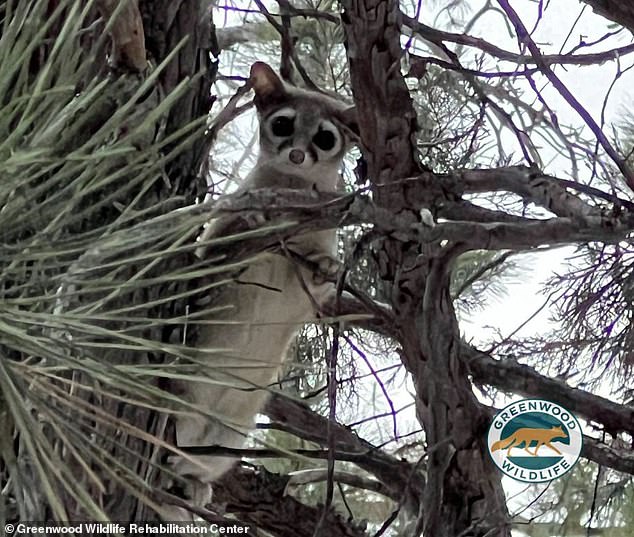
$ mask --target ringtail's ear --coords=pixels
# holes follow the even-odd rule
[[[358,143],[360,139],[360,134],[358,113],[355,106],[351,106],[337,114],[337,118],[344,128],[345,133],[349,143],[354,144]]]
[[[255,97],[254,101],[257,108],[259,109],[283,100],[287,97],[287,92],[283,82],[270,66],[263,62],[256,62],[251,66],[249,82],[255,93]]]

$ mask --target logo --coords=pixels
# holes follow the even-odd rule
[[[498,468],[509,477],[523,482],[536,483],[547,482],[560,477],[571,469],[579,459],[582,446],[582,433],[580,425],[574,415],[562,407],[549,401],[536,399],[528,399],[513,403],[502,410],[495,416],[489,430],[487,443],[491,457]]]

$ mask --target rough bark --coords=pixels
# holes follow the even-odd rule
[[[113,55],[110,66],[119,74],[106,88],[96,104],[92,124],[83,126],[80,137],[70,141],[74,144],[80,143],[103,125],[120,105],[130,99],[152,72],[150,67],[141,74],[146,53],[138,35],[144,36],[151,65],[156,66],[168,57],[179,43],[185,40],[142,105],[136,108],[130,123],[143,121],[156,105],[180,84],[188,84],[187,89],[171,109],[168,118],[157,120],[155,132],[139,142],[144,147],[170,136],[196,120],[207,117],[211,103],[211,86],[216,66],[212,61],[211,22],[207,15],[208,4],[200,0],[166,1],[142,1],[127,5],[135,14],[134,20],[117,19],[112,30]],[[153,520],[156,516],[147,506],[147,486],[161,486],[155,481],[156,473],[147,462],[158,449],[142,437],[144,431],[163,437],[162,418],[146,407],[122,402],[117,396],[128,397],[129,391],[99,393],[102,389],[97,379],[82,379],[94,389],[76,394],[87,401],[102,418],[93,422],[78,411],[77,422],[103,451],[105,457],[112,457],[122,474],[136,475],[135,492],[121,484],[120,477],[110,470],[95,468],[107,485],[101,489],[90,490],[94,499],[114,521]],[[135,211],[150,207],[162,207],[167,210],[193,203],[197,193],[206,190],[206,180],[200,172],[208,148],[200,128],[201,136],[175,160],[168,162],[162,172],[163,178],[136,199]],[[174,282],[172,286],[151,285],[132,292],[123,290],[115,300],[108,303],[109,307],[150,303],[186,288],[187,282]],[[162,362],[161,355],[136,351],[111,350],[105,345],[103,350],[86,350],[82,351],[104,364],[143,364]],[[162,319],[178,316],[186,310],[187,298],[146,307],[140,315]],[[115,249],[95,256],[90,250],[79,259],[68,275],[73,280],[76,271],[128,253]],[[84,222],[81,231],[89,233],[90,227],[112,223],[114,230],[121,211],[113,204],[108,204],[93,221]],[[183,256],[174,256],[163,260],[154,267],[158,274],[173,270],[188,260]],[[169,341],[170,330],[158,325],[143,332],[143,336],[154,341]],[[65,499],[65,507],[71,520],[85,519],[87,515],[78,508],[70,497]],[[141,269],[129,266],[127,274],[120,273],[121,281],[132,277]],[[109,328],[126,329],[133,323],[109,321]],[[106,14],[115,13],[115,2],[101,2]],[[77,463],[72,452],[65,451],[62,458],[69,464]],[[75,279],[79,295],[72,299],[81,302],[81,275]],[[97,56],[103,63],[99,72],[107,73],[107,56]],[[39,521],[51,515],[38,512],[30,519]],[[110,192],[98,191],[97,197],[106,197]],[[107,326],[96,317],[95,326]],[[120,199],[121,204],[128,205],[132,199]],[[134,434],[131,428],[136,428],[142,434]],[[87,295],[86,301],[94,300],[94,296]],[[182,142],[177,136],[173,144]],[[143,29],[137,25],[143,20]],[[168,153],[170,146],[162,148]],[[123,183],[132,179],[125,177]]]
[[[111,24],[110,29],[112,44],[113,63],[123,66],[132,71],[143,71],[147,65],[145,46],[145,39],[141,17],[138,7],[137,0],[130,0],[122,4],[117,0],[100,0],[96,3],[101,13]]]
[[[449,267],[461,249],[456,247],[441,248],[438,242],[428,240],[419,248],[418,243],[385,238],[377,249],[381,277],[389,281],[393,290],[392,305],[403,348],[403,361],[413,378],[417,393],[417,414],[425,430],[428,452],[426,471],[427,478],[422,507],[413,535],[423,532],[426,537],[454,537],[458,535],[509,535],[504,497],[499,476],[486,453],[485,445],[486,415],[473,396],[466,369],[459,357],[459,331],[449,292]],[[353,93],[359,111],[361,138],[369,176],[378,205],[406,223],[415,224],[421,219],[409,207],[397,182],[420,172],[412,141],[415,132],[416,118],[410,95],[400,72],[401,49],[398,6],[395,1],[345,1],[343,17]],[[435,210],[430,196],[428,206]]]
[[[166,134],[174,133],[195,119],[207,116],[214,101],[211,91],[211,86],[217,71],[217,63],[215,59],[219,53],[214,34],[214,26],[211,17],[211,5],[207,2],[199,0],[182,0],[175,2],[171,0],[145,1],[141,0],[139,6],[143,18],[148,54],[157,62],[164,60],[179,44],[181,46],[176,56],[161,76],[161,84],[166,93],[170,91],[187,78],[193,79],[187,92],[172,108],[165,126]],[[201,166],[207,157],[209,146],[205,137],[201,136],[188,151],[183,151],[178,159],[169,165],[168,172],[172,185],[166,185],[162,196],[168,193],[183,195],[189,200],[194,200],[196,195],[206,192],[206,178],[201,172]]]
[[[424,487],[424,477],[414,465],[384,453],[371,444],[361,439],[352,431],[338,424],[330,424],[330,433],[333,437],[336,450],[345,453],[358,455],[357,466],[371,473],[387,487],[391,497],[403,504],[403,508],[410,513],[416,513],[421,500]],[[264,412],[273,420],[274,426],[304,439],[325,445],[329,435],[329,427],[328,420],[309,409],[306,405],[274,393],[267,403]]]
[[[634,3],[630,0],[580,0],[583,2],[591,6],[596,13],[609,19],[623,26],[632,32],[634,32]]]
[[[366,537],[367,535],[363,529],[347,522],[330,507],[322,521],[323,506],[314,507],[305,505],[286,493],[288,478],[271,473],[262,468],[255,471],[251,468],[239,467],[214,485],[214,503],[223,506],[225,513],[233,515],[243,522],[252,524],[279,537],[313,537],[316,525],[321,524],[322,531],[320,535],[331,537]]]

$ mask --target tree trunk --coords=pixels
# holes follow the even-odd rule
[[[94,53],[97,60],[90,76],[107,77],[108,83],[94,103],[94,113],[73,138],[69,153],[100,130],[115,112],[136,93],[155,67],[165,60],[180,43],[180,48],[161,74],[158,81],[123,122],[121,129],[132,128],[146,120],[147,116],[180,84],[187,83],[187,88],[170,110],[168,117],[156,121],[154,133],[137,140],[137,149],[144,149],[173,135],[197,120],[199,136],[176,159],[167,161],[162,170],[164,180],[154,181],[151,188],[141,192],[122,188],[135,177],[124,177],[84,199],[87,206],[109,197],[119,189],[125,193],[113,198],[119,203],[107,203],[99,213],[81,221],[70,233],[88,233],[109,223],[116,231],[121,214],[120,206],[134,206],[135,211],[154,208],[144,216],[156,215],[157,207],[167,210],[192,205],[197,197],[206,192],[206,176],[201,170],[209,149],[204,135],[205,121],[212,103],[211,86],[217,67],[211,56],[218,51],[214,48],[210,4],[201,0],[163,1],[139,1],[137,12],[134,3],[128,6],[132,11],[113,24],[109,46],[110,66],[105,51],[101,57],[93,47],[95,42],[85,42],[87,52]],[[89,386],[87,390],[71,388],[74,397],[85,399],[88,410],[121,422],[125,427],[101,418],[90,422],[78,411],[76,423],[112,461],[116,461],[115,472],[110,474],[94,468],[105,486],[97,487],[89,483],[75,452],[60,449],[60,459],[77,469],[77,479],[113,521],[153,520],[156,516],[146,505],[155,487],[161,488],[161,479],[147,461],[160,462],[156,448],[137,434],[130,434],[130,427],[164,438],[164,417],[146,407],[124,402],[131,393],[124,388],[118,393],[103,387],[97,379],[73,373],[72,381]],[[151,303],[184,290],[195,281],[147,286],[134,291],[121,290],[117,299],[107,302],[113,308]],[[96,301],[94,293],[82,296],[82,271],[131,252],[124,249],[117,252],[115,247],[114,252],[88,252],[77,260],[66,276],[78,293],[72,299],[75,305]],[[103,350],[79,350],[81,354],[106,365],[163,363],[161,354],[108,348],[109,341],[103,341]],[[139,317],[165,319],[185,314],[188,298],[179,298],[135,311]],[[94,518],[80,508],[75,500],[60,485],[58,492],[70,521]],[[192,262],[186,254],[160,260],[148,275],[155,276]],[[138,330],[137,334],[156,342],[168,342],[172,336],[172,327],[154,323],[154,328]],[[102,321],[98,316],[90,320],[96,327],[125,330],[135,323],[129,321]],[[34,501],[28,519],[33,520],[50,519],[54,514],[44,511],[45,501]],[[119,272],[120,281],[126,281],[145,267],[139,264]],[[99,2],[101,15],[107,17],[116,12],[116,2]],[[134,493],[122,483],[121,474],[138,476]],[[157,160],[183,140],[176,135],[173,143],[162,147]],[[127,162],[112,158],[113,174]],[[146,44],[148,65],[143,64]],[[85,333],[78,332],[75,339],[85,338]],[[134,25],[130,13],[138,15]],[[97,335],[92,343],[100,343]]]
[[[422,534],[426,537],[485,536],[509,536],[510,532],[500,475],[494,468],[486,449],[487,416],[473,394],[465,365],[459,359],[460,340],[457,322],[449,292],[450,263],[462,252],[458,245],[443,245],[434,241],[421,245],[387,237],[378,246],[376,254],[382,274],[393,290],[392,303],[403,351],[403,362],[413,378],[417,393],[417,413],[425,432],[428,452],[426,470],[427,481],[417,523],[412,535]],[[401,56],[398,2],[365,0],[358,2],[344,2],[344,21],[353,92],[359,111],[360,125],[364,154],[368,162],[368,174],[378,204],[391,212],[397,218],[414,226],[422,226],[421,219],[410,207],[407,188],[398,180],[420,174],[413,144],[416,124],[411,98],[399,69]],[[430,196],[429,206],[432,211],[439,200]]]

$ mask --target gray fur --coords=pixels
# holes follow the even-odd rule
[[[201,408],[217,415],[219,420],[203,416],[180,416],[175,420],[178,446],[204,446],[217,445],[236,448],[243,446],[245,435],[254,427],[254,419],[267,400],[267,387],[277,379],[290,345],[303,324],[316,320],[316,310],[334,290],[332,284],[324,282],[304,267],[293,262],[281,252],[258,255],[235,282],[226,286],[214,300],[214,305],[229,307],[215,319],[225,319],[227,324],[205,325],[198,343],[199,349],[227,349],[226,352],[209,352],[206,356],[213,379],[223,379],[244,389],[237,389],[216,384],[194,382],[183,386],[185,398]],[[286,86],[266,64],[257,63],[252,67],[250,81],[256,93],[255,99],[260,125],[260,150],[257,163],[240,190],[259,188],[291,188],[335,192],[340,184],[339,168],[350,143],[348,124],[350,113],[345,105],[328,96]],[[285,244],[287,248],[326,269],[336,266],[336,229],[296,236]],[[183,459],[175,460],[174,469],[181,475],[194,477],[200,484],[197,491],[189,491],[195,497],[231,467],[236,459],[214,456],[197,456],[197,465]],[[270,119],[286,108],[294,112],[293,135],[286,137],[275,136],[271,129]],[[315,145],[314,137],[319,128],[335,132],[336,145],[326,152]],[[202,236],[203,240],[211,239],[227,227],[227,216],[210,223]],[[294,163],[289,155],[292,150],[295,158],[305,158],[300,164]],[[214,254],[200,249],[198,255],[202,257]]]

